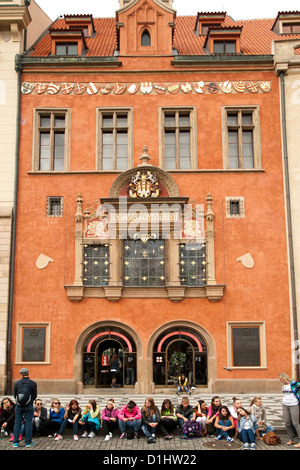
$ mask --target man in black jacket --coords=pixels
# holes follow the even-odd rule
[[[33,445],[32,440],[32,430],[33,408],[33,403],[37,396],[37,383],[29,379],[29,372],[27,368],[22,368],[20,371],[22,378],[14,384],[14,396],[16,400],[15,416],[14,435],[14,442],[13,446],[18,448],[19,441],[19,437],[22,421],[24,418],[25,422],[25,443],[26,447],[30,447]]]

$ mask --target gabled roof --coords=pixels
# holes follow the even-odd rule
[[[271,50],[272,41],[276,40],[295,39],[300,39],[300,34],[278,35],[271,29],[274,24],[274,18],[268,19],[258,19],[234,21],[230,16],[226,15],[224,21],[224,29],[235,27],[241,28],[241,50],[243,55],[271,55]],[[93,20],[95,31],[94,37],[86,37],[86,41],[88,49],[86,57],[112,57],[117,47],[117,26],[115,18],[94,18]],[[173,48],[177,50],[178,55],[205,55],[204,45],[206,36],[196,35],[194,30],[199,13],[194,16],[178,16],[175,21],[175,28],[173,38]],[[50,54],[51,48],[51,41],[49,29],[42,38],[28,51],[27,55],[31,57],[46,57]],[[69,28],[68,22],[64,18],[60,18],[51,25],[51,30],[64,30]],[[86,17],[92,15],[76,15],[79,17]]]

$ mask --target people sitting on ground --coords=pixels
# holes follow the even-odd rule
[[[96,402],[97,401],[91,398],[88,403],[84,410],[83,409],[82,417],[79,421],[79,425],[83,425],[83,431],[82,438],[87,438],[85,437],[91,438],[95,437],[97,432],[99,429],[101,424],[101,420],[100,416],[101,412],[100,407]]]
[[[59,430],[57,436],[56,434],[55,440],[61,440],[66,427],[71,427],[73,430],[73,436],[74,440],[78,440],[78,432],[79,426],[78,424],[80,420],[82,415],[82,411],[77,400],[74,399],[70,401],[69,405],[66,405],[65,408],[64,419]]]
[[[102,418],[102,425],[105,435],[105,441],[109,441],[112,437],[113,435],[113,431],[118,428],[118,415],[119,411],[116,406],[113,398],[112,398],[108,400],[106,405],[102,412],[101,416]]]
[[[139,408],[133,400],[130,400],[127,404],[121,408],[118,415],[120,432],[121,432],[120,439],[123,439],[128,431],[127,438],[129,434],[131,438],[131,431],[133,431],[133,438],[139,438],[138,434],[141,424],[141,420],[142,416],[141,412]]]
[[[47,419],[47,410],[43,405],[43,403],[41,399],[37,398],[35,401],[35,404],[33,418],[32,422],[33,430],[33,434],[37,436],[39,435],[39,432],[41,424],[46,423]]]
[[[142,430],[147,439],[148,444],[156,442],[156,433],[158,425],[160,421],[160,413],[152,397],[148,397],[150,398],[146,398],[145,403],[141,410],[142,414]]]
[[[180,393],[183,392],[187,393],[189,396],[191,393],[191,388],[189,384],[188,379],[184,374],[182,374],[178,377],[177,384],[177,395],[180,396]]]
[[[228,441],[231,442],[233,441],[233,437],[235,433],[235,426],[234,421],[227,406],[223,405],[219,408],[219,412],[216,417],[214,425],[216,429],[216,440],[220,440],[224,438]]]
[[[257,420],[258,430],[259,435],[258,438],[263,441],[263,436],[267,433],[271,431],[274,431],[274,428],[266,423],[266,410],[263,406],[261,397],[255,397],[254,397],[252,401],[251,399],[250,406],[249,412],[250,410],[251,414],[255,416]]]
[[[196,417],[196,414],[193,407],[190,405],[188,397],[183,397],[180,405],[177,406],[176,411],[176,415],[178,419],[179,425],[180,428],[183,429],[184,425],[187,421],[195,421]],[[184,432],[183,437],[183,438],[187,438],[188,436]]]
[[[257,421],[256,417],[244,408],[240,406],[237,410],[238,417],[238,421],[237,425],[239,434],[239,438],[244,444],[244,449],[255,450],[255,437],[258,436]]]
[[[196,416],[196,421],[200,423],[202,428],[202,435],[205,435],[206,433],[206,423],[208,411],[208,407],[206,406],[206,402],[203,400],[199,400],[194,408],[194,409]]]
[[[208,435],[212,435],[216,433],[216,429],[214,425],[215,421],[216,418],[219,412],[219,410],[221,406],[221,400],[219,396],[214,396],[211,401],[211,404],[208,410],[206,422],[207,429],[207,433]]]
[[[175,412],[174,407],[170,399],[165,399],[162,404],[160,415],[161,419],[160,418],[159,428],[163,434],[165,440],[169,440],[173,438],[173,434],[175,429],[176,429],[178,424],[178,420],[176,415]]]
[[[58,399],[53,399],[49,410],[49,414],[48,418],[45,422],[40,424],[39,431],[40,435],[48,435],[48,437],[54,437],[59,430],[64,418],[65,411]]]
[[[233,403],[231,407],[229,407],[229,411],[231,415],[233,418],[235,426],[235,439],[238,435],[237,424],[237,408],[242,406],[242,403],[240,399],[236,397],[233,397]]]
[[[0,427],[3,433],[4,437],[6,437],[10,435],[13,431],[14,427],[15,413],[15,403],[8,397],[4,397],[6,398],[3,398],[1,403],[0,420]]]

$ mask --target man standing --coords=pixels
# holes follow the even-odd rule
[[[18,448],[19,442],[19,436],[23,417],[25,420],[25,443],[26,447],[30,447],[34,445],[32,442],[32,422],[34,410],[33,407],[33,403],[37,396],[37,383],[29,379],[29,372],[27,368],[22,368],[20,371],[22,378],[14,384],[14,397],[16,400],[15,414],[14,437],[14,442],[13,446]]]

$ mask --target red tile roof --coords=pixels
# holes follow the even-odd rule
[[[224,27],[242,27],[241,38],[241,50],[244,55],[271,55],[271,42],[275,40],[294,39],[300,39],[300,34],[294,35],[278,35],[271,30],[274,23],[274,18],[270,19],[259,19],[234,21],[230,16],[226,15],[224,23]],[[85,57],[108,57],[112,56],[117,47],[117,41],[116,22],[115,18],[93,18],[96,34],[92,37],[87,37],[86,40],[88,51]],[[197,15],[193,16],[178,16],[175,21],[175,27],[173,43],[173,47],[177,50],[179,55],[205,55],[203,48],[205,37],[201,35],[197,36],[194,31],[197,17]],[[51,46],[51,40],[49,30],[40,41],[30,50],[28,55],[32,57],[46,57],[50,54]],[[52,24],[51,28],[57,30],[69,29],[64,17],[59,19]]]

